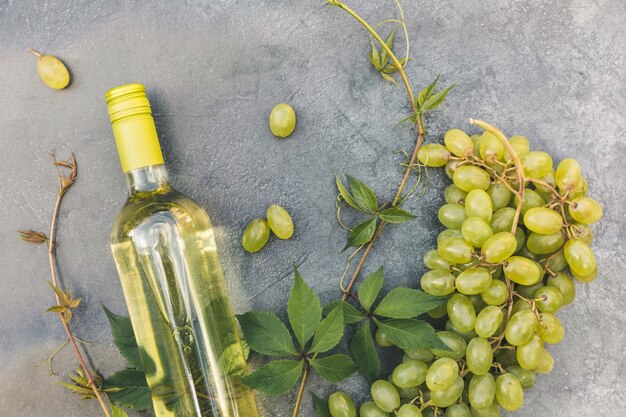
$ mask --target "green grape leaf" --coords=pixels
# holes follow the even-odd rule
[[[131,367],[141,370],[143,369],[138,347],[131,322],[128,317],[120,316],[113,313],[104,305],[102,307],[110,324],[114,343],[120,352],[126,359]]]
[[[269,363],[263,367],[247,375],[241,377],[242,381],[249,387],[271,396],[281,395],[287,392],[294,386],[301,376],[303,371],[303,361],[291,360],[277,360]]]
[[[375,315],[398,319],[405,319],[412,318],[432,310],[446,301],[446,298],[434,296],[416,289],[404,288],[400,287],[392,290],[382,299],[374,311]]]
[[[315,409],[317,417],[332,417],[332,416],[329,409],[328,402],[329,401],[324,400],[313,393],[312,395]]]
[[[377,327],[384,332],[392,343],[403,350],[413,350],[429,348],[433,348],[445,350],[450,349],[440,340],[432,326],[425,321],[412,319],[391,319],[383,321],[374,318]]]
[[[278,317],[271,313],[262,311],[251,311],[237,316],[246,340],[252,350],[262,354],[279,356],[292,355],[297,356],[298,354],[295,348],[290,334],[287,328]]]
[[[438,74],[434,81],[428,86],[421,90],[416,99],[416,107],[421,111],[425,102],[430,98],[440,78]]]
[[[424,112],[433,110],[439,107],[440,105],[445,99],[447,95],[456,85],[455,83],[447,88],[433,95],[424,103],[423,110]]]
[[[354,373],[356,366],[349,356],[341,354],[337,354],[322,358],[318,358],[311,360],[311,365],[321,377],[330,382],[339,382],[345,379]]]
[[[318,325],[322,318],[322,309],[319,298],[315,292],[306,284],[295,265],[294,268],[294,282],[288,302],[288,317],[295,336],[303,349],[306,344],[313,336]]]
[[[344,333],[343,312],[343,307],[341,303],[331,311],[328,316],[321,321],[316,330],[311,347],[309,351],[316,353],[322,353],[331,349],[337,345],[341,339]]]
[[[383,220],[389,223],[398,224],[403,223],[412,219],[416,217],[414,215],[402,209],[393,207],[385,209],[378,213],[379,217]]]
[[[371,47],[371,51],[369,54],[370,59],[373,65],[376,70],[380,71],[380,56],[378,50],[375,45],[372,39],[370,39]]]
[[[369,312],[372,305],[376,299],[383,285],[383,268],[382,266],[377,270],[364,279],[360,285],[357,291],[359,302],[365,311]]]
[[[324,306],[323,311],[323,315],[328,315],[338,304],[342,304],[343,308],[343,316],[344,324],[351,324],[359,322],[363,320],[366,317],[348,302],[334,301]]]
[[[369,321],[365,321],[358,329],[351,341],[350,347],[352,355],[361,374],[369,381],[373,381],[379,377],[381,369],[381,365],[374,344]]]
[[[134,410],[142,411],[150,409],[153,407],[151,396],[148,387],[144,372],[140,370],[132,369],[125,369],[117,372],[103,381],[103,388],[108,389],[115,388],[119,388],[119,391],[108,391],[106,395],[115,403]]]
[[[346,245],[343,249],[344,251],[350,247],[357,247],[362,245],[370,241],[375,233],[377,220],[376,216],[374,216],[369,219],[358,225],[349,233]]]
[[[397,85],[397,82],[388,74],[384,72],[380,72],[381,76],[386,80],[394,84],[395,85]]]
[[[351,193],[356,204],[361,207],[362,211],[364,211],[368,213],[372,213],[377,210],[378,206],[377,203],[377,199],[372,189],[357,179],[351,176],[347,175],[348,182],[350,187]]]
[[[354,208],[358,210],[362,210],[360,206],[355,202],[352,196],[348,190],[345,187],[339,178],[336,175],[336,184],[341,197],[345,200],[347,204]]]
[[[384,68],[388,61],[389,60],[387,51],[381,45],[380,60],[380,68]],[[389,49],[393,49],[393,44],[396,32],[396,28],[394,27],[385,42],[385,43]]]
[[[417,113],[414,113],[400,120],[397,124],[401,124],[407,121],[412,121],[410,122],[415,123],[417,119],[418,115]]]
[[[125,410],[119,407],[112,403],[110,405],[111,407],[112,417],[128,417],[128,415]]]

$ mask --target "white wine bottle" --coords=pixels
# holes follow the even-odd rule
[[[112,251],[117,266],[147,381],[150,389],[156,417],[259,417],[254,393],[239,380],[247,365],[233,310],[227,292],[218,256],[214,233],[209,217],[198,204],[173,189],[169,183],[149,103],[143,84],[128,84],[111,89],[105,96],[122,167],[128,186],[128,199],[115,220],[111,236]]]

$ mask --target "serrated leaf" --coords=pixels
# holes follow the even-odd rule
[[[365,321],[358,329],[351,341],[350,347],[352,355],[360,372],[368,381],[372,381],[378,378],[381,370],[380,360],[379,359],[374,344],[369,321]]]
[[[382,299],[374,311],[374,314],[385,317],[400,319],[405,318],[412,318],[432,310],[446,301],[446,298],[434,296],[416,289],[404,288],[400,287],[392,290]]]
[[[328,401],[322,399],[313,393],[312,395],[315,409],[317,417],[332,417],[332,416],[329,409],[328,402]]]
[[[295,360],[279,360],[271,362],[265,366],[247,375],[241,377],[242,381],[250,387],[271,396],[280,395],[289,391],[296,383],[302,374],[303,368],[303,362]]]
[[[262,354],[279,356],[292,355],[297,356],[298,352],[296,350],[292,339],[286,326],[278,317],[271,313],[262,311],[251,311],[237,316],[245,337],[252,350]]]
[[[420,110],[421,110],[424,104],[431,96],[440,78],[440,75],[437,75],[437,76],[433,82],[429,85],[423,89],[421,90],[416,99],[416,107]]]
[[[128,317],[120,316],[113,313],[106,307],[103,305],[102,307],[111,327],[111,332],[113,337],[113,341],[122,355],[128,362],[130,366],[140,370],[144,369],[143,368],[136,339],[134,333],[131,321]]]
[[[360,285],[357,291],[359,302],[364,309],[369,312],[371,307],[379,293],[383,283],[383,267],[381,266],[378,270],[366,277]]]
[[[323,314],[328,315],[338,304],[342,304],[343,308],[343,313],[344,325],[351,324],[359,322],[366,317],[362,314],[354,307],[348,302],[335,301],[328,304],[323,308]]]
[[[328,351],[337,345],[341,339],[344,333],[343,312],[343,306],[341,303],[331,311],[328,316],[321,321],[316,330],[310,350],[310,352],[321,353]]]
[[[377,203],[377,199],[372,189],[357,179],[351,176],[347,175],[348,182],[350,187],[351,193],[356,204],[361,207],[362,210],[366,212],[372,212],[376,211],[378,207]]]
[[[126,411],[112,403],[111,402],[111,407],[112,417],[128,417],[128,415],[126,412]]]
[[[456,85],[455,83],[447,88],[433,95],[424,103],[423,110],[424,112],[433,110],[439,107],[439,106],[445,99],[447,95]]]
[[[391,208],[385,209],[378,213],[379,217],[383,220],[389,223],[398,224],[403,223],[412,219],[416,217],[414,215],[400,208],[391,207]]]
[[[388,61],[388,54],[386,50],[381,45],[380,60],[380,68],[384,68]],[[395,39],[396,28],[394,27],[387,38],[385,42],[386,46],[391,50],[393,47],[394,37]]]
[[[330,382],[339,382],[345,379],[354,373],[355,370],[357,369],[355,363],[351,360],[349,356],[342,354],[338,354],[322,358],[317,358],[311,361],[312,366],[321,377]]]
[[[84,397],[95,397],[94,392],[92,389],[72,384],[65,383],[63,382],[59,382],[59,384],[63,386],[69,390]]]
[[[302,348],[304,348],[306,343],[312,338],[322,318],[322,308],[318,296],[311,288],[307,286],[296,267],[294,265],[294,282],[288,302],[288,315],[290,323],[296,337]]]
[[[116,392],[108,392],[108,397],[114,402],[119,405],[120,404],[128,408],[140,411],[147,410],[152,408],[152,400],[143,371],[134,369],[127,369],[117,372],[103,381],[103,388],[122,388]]]
[[[372,63],[376,70],[380,70],[380,56],[376,47],[373,41],[374,40],[370,40],[371,46],[371,51],[369,54],[370,59]]]
[[[350,193],[344,186],[340,179],[336,176],[336,184],[339,192],[344,201],[352,207],[358,210],[362,210],[360,206],[355,202],[351,194]]]
[[[349,233],[345,247],[343,248],[344,252],[348,247],[357,247],[362,245],[370,241],[375,233],[376,227],[376,216],[374,216],[369,219],[358,225]]]
[[[413,350],[429,348],[433,348],[446,350],[450,350],[439,338],[436,334],[432,326],[425,321],[412,319],[391,319],[383,321],[374,318],[376,324],[387,336],[392,343],[398,347],[405,350]]]

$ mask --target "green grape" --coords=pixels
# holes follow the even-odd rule
[[[463,333],[473,331],[476,317],[475,308],[470,299],[466,295],[455,293],[447,302],[447,309],[449,318],[453,325]]]
[[[504,154],[504,146],[500,140],[496,136],[489,132],[484,132],[481,136],[479,142],[479,149],[480,157],[487,162],[494,162],[501,159]]]
[[[491,199],[489,195],[486,191],[479,189],[474,189],[468,193],[465,199],[465,211],[466,217],[476,217],[481,218],[487,222],[491,220],[493,208]]]
[[[422,417],[422,414],[420,410],[416,405],[412,404],[405,404],[401,406],[396,415],[396,417]]]
[[[280,239],[289,239],[293,235],[294,227],[291,217],[287,211],[282,207],[278,205],[271,205],[267,211],[266,216],[268,224],[272,232]]]
[[[554,360],[551,354],[548,350],[544,348],[538,365],[534,370],[534,372],[542,374],[546,374],[551,372],[554,366]]]
[[[383,411],[390,413],[400,406],[400,397],[398,392],[394,386],[389,382],[385,380],[376,380],[371,387],[371,396],[376,405]]]
[[[467,332],[461,332],[450,320],[446,320],[445,327],[446,331],[454,332],[455,333],[459,335],[467,342],[473,338],[476,337],[476,332],[472,329],[471,331]]]
[[[440,417],[440,415],[435,416],[434,408],[427,408],[422,411],[422,416],[425,417]]]
[[[596,270],[597,266],[594,254],[588,244],[581,239],[569,239],[564,246],[564,254],[568,264],[572,272],[581,276],[587,276],[591,274]]]
[[[447,203],[456,204],[462,204],[464,203],[467,192],[460,189],[454,184],[450,184],[446,189],[444,193],[444,197]]]
[[[444,169],[447,176],[451,179],[453,179],[454,172],[457,170],[460,165],[462,161],[460,160],[451,160],[446,164]]]
[[[546,202],[541,195],[534,190],[525,187],[524,192],[524,199],[522,205],[521,214],[524,215],[527,211],[531,209],[543,206]],[[519,200],[517,196],[515,196],[512,203],[516,207],[517,207]]]
[[[512,227],[515,214],[515,209],[509,207],[505,207],[497,210],[493,213],[490,225],[493,231],[493,233],[497,233],[506,231],[510,231]]]
[[[470,410],[468,406],[466,404],[462,403],[458,403],[452,405],[447,408],[444,417],[471,417]]]
[[[537,318],[533,312],[529,310],[525,310],[523,311],[519,311],[512,315],[505,327],[505,338],[511,345],[518,346],[527,343],[534,333],[537,322]]]
[[[522,228],[521,227],[517,227],[515,231],[514,236],[516,240],[516,248],[514,253],[518,252],[523,248],[526,241],[526,236]]]
[[[553,163],[552,159],[548,153],[540,151],[531,151],[520,157],[525,177],[542,178],[553,169]]]
[[[265,245],[269,239],[270,231],[268,223],[262,219],[253,219],[248,225],[244,231],[242,239],[242,245],[245,250],[251,253],[259,252]]]
[[[411,400],[419,396],[420,390],[420,386],[415,386],[417,387],[406,388],[402,388],[396,387],[400,397],[403,400],[407,400],[405,399]]]
[[[451,294],[455,289],[455,277],[449,272],[441,270],[433,270],[424,274],[420,280],[420,284],[423,290],[431,295],[440,296],[445,296]]]
[[[573,281],[567,274],[559,271],[556,275],[552,276],[547,279],[547,285],[555,287],[559,289],[562,295],[563,305],[570,304],[574,299],[576,294],[576,290],[575,285]]]
[[[482,219],[477,217],[468,217],[463,223],[461,227],[461,233],[464,239],[474,247],[479,248],[483,245],[486,240],[493,235],[490,225]]]
[[[431,392],[431,399],[432,404],[438,407],[444,408],[449,406],[455,403],[461,396],[465,385],[464,381],[461,377],[457,375],[452,385],[444,389],[440,390],[436,390]]]
[[[501,413],[500,412],[500,408],[497,403],[493,402],[495,403],[483,410],[478,410],[473,407],[471,407],[471,413],[472,417],[500,417]]]
[[[600,220],[603,214],[602,206],[595,200],[589,197],[579,197],[572,200],[569,205],[569,213],[573,219],[582,224],[589,224],[594,223]]]
[[[496,211],[502,208],[507,207],[512,198],[512,194],[510,190],[502,182],[498,182],[491,184],[487,191],[487,192],[492,202],[493,211]]]
[[[528,342],[517,347],[516,350],[516,354],[517,360],[520,366],[524,369],[531,370],[535,368],[538,364],[544,347],[543,341],[539,336],[535,334],[531,338]]]
[[[525,136],[516,136],[512,136],[508,139],[511,146],[515,151],[520,158],[529,152],[530,148],[528,140]]]
[[[487,269],[483,267],[473,267],[460,273],[455,280],[456,289],[461,293],[467,295],[471,295],[480,294],[488,288],[492,280],[491,275]]]
[[[534,295],[538,288],[540,288],[544,285],[542,281],[537,281],[536,283],[527,285],[518,285],[515,289],[518,294],[525,298],[529,299],[534,297]]]
[[[523,389],[527,389],[532,387],[536,381],[536,374],[531,370],[524,369],[518,365],[515,365],[507,367],[507,371],[515,376],[519,380],[521,385]]]
[[[474,166],[460,166],[454,171],[452,179],[455,185],[462,190],[468,192],[476,189],[487,190],[490,184],[490,178],[488,173],[482,169]]]
[[[487,338],[493,336],[501,325],[504,315],[501,309],[495,305],[491,305],[486,307],[478,313],[475,323],[475,331],[477,335],[483,338]]]
[[[593,240],[593,231],[588,225],[580,223],[577,223],[572,226],[575,233],[576,237],[581,239],[588,244],[590,244]]]
[[[527,249],[534,253],[542,255],[549,254],[561,248],[565,242],[565,238],[560,230],[558,232],[550,234],[541,234],[533,232],[529,235],[526,243]]]
[[[29,51],[38,57],[37,64],[37,72],[44,83],[51,88],[59,90],[64,88],[70,83],[70,75],[64,63],[55,56],[46,54],[40,53],[30,48]]]
[[[449,271],[451,266],[451,264],[443,259],[439,256],[437,250],[434,249],[427,251],[423,258],[424,265],[428,268],[432,270],[436,270]]]
[[[469,383],[468,392],[468,399],[472,407],[478,410],[484,410],[488,408],[493,404],[495,397],[496,385],[495,380],[492,374],[488,373],[482,375],[473,375]]]
[[[504,265],[504,275],[513,282],[524,285],[532,285],[539,281],[542,276],[542,271],[534,261],[520,256],[511,256]]]
[[[567,266],[567,262],[563,250],[549,256],[549,260],[547,263],[547,267],[553,272],[559,272],[563,270]]]
[[[328,403],[330,413],[332,417],[356,417],[356,408],[351,398],[346,394],[342,392],[338,391],[329,396]]]
[[[560,193],[562,196],[567,195],[571,199],[573,199],[586,196],[588,189],[588,184],[585,178],[581,177],[579,182],[575,188],[571,190],[560,190]]]
[[[563,297],[560,291],[557,287],[547,285],[540,288],[535,292],[534,297],[536,304],[538,310],[544,313],[553,313],[559,310],[563,305]]]
[[[474,146],[473,151],[474,155],[479,155],[479,144],[481,135],[479,134],[474,134],[470,136],[470,138],[472,141]]]
[[[564,329],[562,324],[558,318],[552,314],[548,313],[543,313],[541,321],[537,322],[536,330],[541,339],[546,342],[550,344],[557,344],[563,339],[564,335]]]
[[[519,311],[531,310],[531,307],[529,303],[522,299],[519,299],[514,302],[512,309],[512,314],[514,314]]]
[[[411,351],[404,351],[406,356],[410,360],[418,360],[426,363],[431,361],[434,359],[434,355],[430,349],[417,349],[419,350]]]
[[[415,387],[421,384],[425,381],[426,374],[428,370],[428,366],[424,362],[417,360],[409,360],[398,365],[394,370],[392,374],[392,381],[395,386],[402,388],[408,388]]]
[[[550,234],[559,232],[563,225],[563,219],[560,214],[553,210],[545,207],[536,207],[528,210],[524,215],[524,225],[533,232],[544,234]]]
[[[460,157],[464,157],[467,153],[473,152],[474,145],[470,137],[463,131],[459,129],[450,129],[445,133],[444,138],[444,143],[446,147],[450,152],[456,156]]]
[[[456,264],[464,264],[471,261],[473,253],[473,249],[471,245],[461,238],[449,237],[451,238],[446,238],[441,241],[438,246],[438,253],[440,257],[449,262]]]
[[[511,411],[517,410],[522,406],[524,398],[523,389],[518,379],[512,374],[508,373],[499,376],[496,380],[496,399],[499,405],[506,410]]]
[[[502,281],[493,279],[488,289],[484,291],[481,295],[482,299],[487,305],[494,306],[498,306],[502,304],[507,300],[508,296],[508,290],[506,284]]]
[[[446,229],[444,230],[438,234],[437,238],[437,242],[438,244],[443,240],[449,237],[453,237],[462,238],[462,234],[460,230],[458,229]]]
[[[571,271],[574,278],[581,282],[588,283],[594,281],[597,276],[597,265],[594,270],[589,274],[583,275],[579,274],[575,271]]]
[[[433,318],[437,319],[445,317],[447,314],[447,308],[445,304],[442,304],[427,312],[428,315]]]
[[[497,263],[502,262],[508,258],[514,253],[517,246],[517,242],[513,234],[506,232],[500,232],[495,234],[486,241],[482,247],[481,252],[485,260],[490,263]]]
[[[551,170],[545,176],[540,179],[549,185],[553,189],[557,188],[556,187],[555,170]],[[541,184],[534,183],[535,189],[537,193],[548,196],[550,200],[552,195],[550,188]]]
[[[389,347],[394,346],[394,345],[388,337],[381,329],[377,329],[376,333],[375,334],[375,339],[377,343],[380,347]]]
[[[280,103],[273,108],[270,114],[269,123],[272,134],[281,138],[286,138],[292,133],[295,128],[296,122],[296,115],[292,106],[285,103]]]
[[[497,353],[496,358],[497,362],[504,367],[507,368],[511,366],[517,365],[517,361],[516,354],[515,350],[509,349],[505,349],[503,350],[499,350],[495,352]]]
[[[432,392],[444,390],[448,388],[454,384],[457,378],[459,370],[457,362],[450,358],[439,358],[430,367],[426,375],[426,385]]]
[[[417,156],[419,161],[423,164],[429,167],[441,167],[445,165],[450,158],[450,153],[447,148],[440,144],[432,143],[421,146]]]
[[[561,190],[570,190],[575,188],[578,184],[581,178],[581,170],[580,166],[576,160],[572,158],[565,158],[558,164],[555,176],[556,180],[556,183]]]
[[[465,356],[467,346],[467,342],[463,338],[462,336],[454,332],[450,331],[440,331],[436,333],[439,338],[450,350],[430,349],[435,357],[440,358],[446,357],[451,359],[458,360]]]
[[[370,400],[362,404],[359,411],[359,417],[389,417],[389,414],[380,409],[374,402]]]
[[[493,351],[489,341],[481,337],[477,337],[469,341],[466,352],[466,361],[468,369],[475,375],[483,375],[489,372],[493,359]]]
[[[462,224],[466,217],[465,207],[459,204],[446,204],[441,206],[438,212],[438,218],[441,223],[448,228],[453,229],[460,229]]]
[[[475,294],[473,295],[469,295],[468,297],[472,303],[474,307],[476,312],[480,312],[483,308],[487,306],[480,296],[480,294]]]

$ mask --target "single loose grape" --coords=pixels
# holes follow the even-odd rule
[[[481,337],[477,337],[469,341],[466,352],[466,362],[469,370],[475,375],[484,375],[490,370],[493,359],[493,352],[490,342]]]
[[[472,417],[500,417],[501,413],[500,412],[500,408],[497,403],[493,402],[495,403],[483,410],[478,410],[473,407],[471,407],[471,413]]]
[[[468,399],[472,407],[478,410],[484,410],[490,407],[493,403],[495,398],[496,386],[495,380],[492,374],[488,373],[482,375],[474,375],[471,377],[468,389]]]
[[[456,264],[464,264],[471,261],[473,252],[473,247],[463,239],[459,238],[450,237],[442,240],[438,245],[438,253],[440,257],[449,262]]]
[[[348,395],[340,391],[337,391],[329,396],[328,403],[330,413],[332,417],[356,417],[356,408],[353,401]]]
[[[508,290],[505,283],[499,280],[492,280],[492,281],[488,289],[484,291],[481,295],[481,297],[485,303],[491,306],[498,306],[502,304],[507,300],[508,296]]]
[[[510,190],[501,182],[497,182],[491,185],[487,190],[488,195],[491,198],[493,210],[495,211],[508,206],[512,198],[512,194]]]
[[[385,333],[380,328],[376,331],[375,335],[375,339],[377,343],[380,347],[389,347],[394,346],[394,345]]]
[[[529,152],[530,148],[528,140],[525,136],[514,135],[509,138],[509,142],[511,146],[515,151],[520,158]]]
[[[513,282],[524,285],[532,285],[539,281],[542,275],[542,271],[535,262],[530,259],[525,258],[521,256],[511,256],[506,262],[504,266],[504,275]]]
[[[466,196],[467,192],[460,189],[454,184],[450,184],[446,189],[444,193],[444,197],[447,203],[456,204],[463,204]]]
[[[511,345],[518,346],[527,343],[534,334],[537,321],[535,314],[529,310],[526,310],[520,311],[512,315],[505,328],[505,338]]]
[[[392,381],[395,386],[402,388],[410,388],[415,387],[423,383],[425,379],[428,367],[424,362],[417,360],[408,360],[398,365],[394,370],[392,374]]]
[[[552,371],[554,367],[554,360],[551,354],[548,350],[544,348],[538,365],[533,371],[542,374],[546,374]]]
[[[515,365],[507,367],[507,371],[514,375],[520,382],[523,389],[527,389],[532,387],[536,381],[536,374],[531,370],[523,369],[518,365]]]
[[[491,199],[489,195],[486,191],[479,189],[474,189],[468,193],[465,199],[465,211],[466,217],[476,217],[481,218],[487,222],[490,222],[492,215],[493,208]]]
[[[559,232],[563,225],[563,219],[560,214],[553,210],[545,207],[536,207],[528,210],[524,215],[524,225],[531,231],[542,234],[551,234]]]
[[[272,134],[281,138],[287,138],[293,131],[296,124],[296,117],[294,109],[289,104],[281,103],[275,106],[270,113],[269,122]]]
[[[563,305],[570,304],[574,299],[576,294],[576,290],[575,285],[573,281],[567,274],[562,272],[558,272],[555,276],[550,276],[547,280],[547,286],[553,286],[559,289],[561,293],[563,301]]]
[[[272,232],[280,239],[289,239],[293,235],[294,227],[291,217],[287,211],[282,207],[278,205],[271,205],[267,211],[266,216],[268,224]]]
[[[436,249],[434,249],[426,252],[423,258],[424,265],[428,268],[432,270],[437,270],[450,271],[451,264],[440,257]]]
[[[489,162],[494,162],[501,159],[504,154],[504,146],[500,140],[496,136],[489,132],[484,132],[481,136],[479,142],[479,150],[480,156],[484,161]]]
[[[490,225],[482,219],[477,217],[466,218],[461,226],[461,233],[463,238],[474,247],[479,248],[483,245],[486,240],[493,235]]]
[[[520,157],[522,164],[525,177],[541,178],[550,172],[553,168],[553,163],[552,159],[548,153],[539,151],[531,151]]]
[[[458,375],[459,370],[457,362],[450,358],[440,358],[433,363],[428,370],[426,376],[426,385],[432,392],[447,389],[455,382]]]
[[[481,252],[486,261],[492,263],[497,263],[502,262],[511,256],[515,251],[517,246],[517,242],[514,235],[508,232],[500,232],[495,234],[486,241],[482,247]]]
[[[486,307],[478,313],[475,323],[475,330],[478,336],[485,338],[493,336],[501,325],[504,315],[501,309],[495,305],[491,305]]]
[[[532,232],[528,237],[526,244],[527,248],[533,253],[543,255],[552,253],[561,248],[565,242],[565,238],[562,232],[560,231],[550,234],[543,234]]]
[[[461,293],[467,295],[472,295],[479,294],[488,289],[492,279],[491,275],[487,269],[483,267],[472,267],[460,273],[455,280],[456,289]]]
[[[51,88],[59,90],[58,89],[66,88],[70,81],[70,76],[66,67],[62,61],[53,55],[42,54],[30,48],[29,51],[37,56],[37,72],[44,83]]]
[[[430,399],[433,405],[443,408],[447,407],[455,403],[461,396],[465,385],[464,381],[461,377],[457,375],[455,380],[452,385],[445,389],[439,390],[431,391],[431,397]]]
[[[431,349],[434,356],[438,358],[446,357],[451,359],[458,360],[465,356],[467,346],[467,342],[463,338],[462,336],[454,332],[450,331],[440,331],[436,334],[442,342],[447,346],[448,346],[449,350]]]
[[[446,238],[451,237],[463,238],[461,231],[458,229],[446,229],[444,230],[438,234],[437,239],[437,244],[442,243],[440,242]]]
[[[418,160],[423,164],[430,167],[439,167],[443,166],[447,163],[450,158],[450,152],[447,148],[440,144],[432,143],[421,146],[418,152]]]
[[[389,414],[380,409],[374,402],[370,400],[362,404],[359,410],[359,417],[389,417]]]
[[[496,399],[499,405],[506,410],[511,411],[517,410],[522,406],[524,398],[523,389],[518,379],[512,373],[507,373],[499,376],[496,380]]]
[[[490,225],[492,229],[493,233],[505,232],[510,232],[512,227],[515,214],[515,209],[509,207],[505,207],[497,210],[493,214]]]
[[[422,414],[420,410],[416,405],[412,404],[405,404],[401,406],[396,415],[396,417],[422,417]]]
[[[444,417],[471,417],[470,410],[468,406],[466,404],[462,403],[458,403],[452,405],[447,408],[445,412]]]
[[[392,412],[400,406],[400,398],[397,390],[391,383],[385,380],[376,380],[371,387],[371,395],[373,400],[380,409],[386,412]]]
[[[445,204],[441,206],[438,212],[438,218],[441,223],[445,226],[451,229],[460,229],[463,222],[466,218],[466,214],[465,207],[459,204]]]
[[[450,272],[441,270],[433,270],[424,274],[420,280],[420,284],[423,290],[431,295],[440,296],[445,296],[451,294],[455,288],[455,277]]]
[[[558,164],[557,169],[555,175],[556,183],[561,190],[570,190],[575,188],[578,184],[581,178],[581,170],[580,166],[576,160],[572,158],[565,158]]]
[[[452,323],[456,327],[463,333],[473,331],[476,317],[475,308],[471,301],[466,295],[456,293],[447,302],[447,309],[449,318]]]
[[[253,219],[248,225],[244,231],[242,239],[242,245],[247,252],[254,253],[260,251],[265,245],[269,239],[270,229],[268,223],[262,219]]]
[[[444,138],[444,143],[446,147],[450,152],[456,156],[463,157],[467,154],[473,151],[474,145],[470,137],[463,131],[459,129],[450,129],[445,133]]]
[[[595,199],[588,197],[579,197],[573,199],[569,205],[569,213],[573,219],[580,223],[585,224],[595,223],[601,219],[603,212],[602,207]]]
[[[405,349],[405,355],[408,359],[409,360],[418,360],[424,362],[429,362],[433,360],[434,356],[431,350],[426,348],[427,349],[418,349],[414,351],[406,351]]]
[[[558,318],[552,314],[548,313],[543,313],[541,316],[541,321],[538,322],[536,326],[536,330],[542,340],[548,343],[553,344],[557,344],[563,339],[564,335],[564,328],[562,324]]]
[[[459,167],[454,171],[452,179],[455,185],[462,190],[468,192],[475,189],[488,190],[490,183],[490,178],[488,173],[483,169],[473,166],[468,166],[464,165]]]
[[[517,360],[520,366],[524,369],[531,370],[535,368],[539,363],[544,347],[543,340],[539,337],[541,336],[534,334],[528,342],[517,347],[516,350],[516,354]]]
[[[535,292],[534,297],[538,310],[544,313],[553,313],[559,310],[563,305],[563,297],[560,290],[556,287],[547,285],[540,288]]]
[[[587,276],[591,274],[595,271],[597,266],[594,254],[588,244],[581,239],[569,239],[564,246],[564,254],[568,264],[572,272],[581,276]]]

